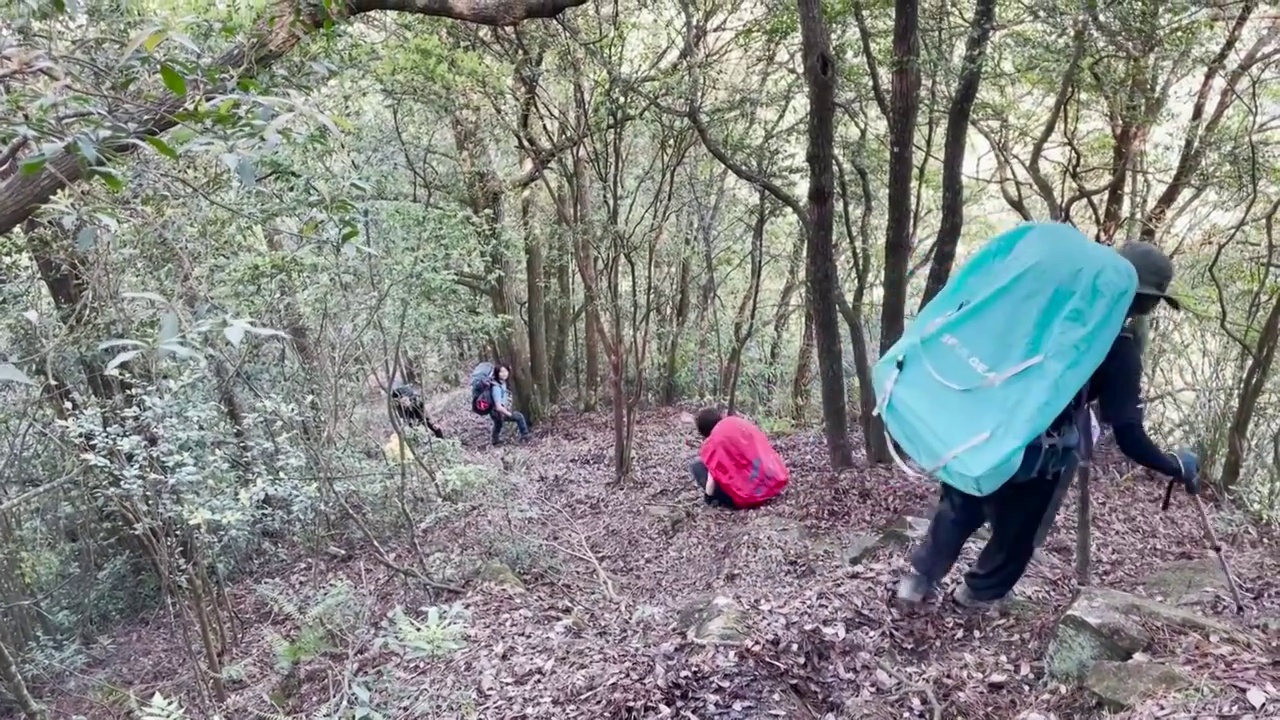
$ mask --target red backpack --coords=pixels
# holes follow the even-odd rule
[[[789,471],[762,431],[746,420],[735,416],[728,416],[719,421],[701,447],[700,458],[707,467],[717,485],[728,494],[737,508],[748,508],[760,505],[779,495],[785,488],[789,480]]]

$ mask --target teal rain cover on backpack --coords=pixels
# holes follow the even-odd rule
[[[1121,329],[1138,284],[1134,267],[1110,247],[1094,243],[1075,228],[1062,223],[1027,223],[994,238],[957,272],[873,368],[874,391],[888,433],[926,473],[965,493],[984,497],[999,488],[1017,472],[1026,446],[1047,430],[1057,416],[1068,407],[1103,360]]]

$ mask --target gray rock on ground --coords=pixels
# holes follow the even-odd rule
[[[902,515],[880,532],[854,533],[841,540],[840,557],[845,564],[855,565],[863,561],[877,549],[890,545],[908,545],[923,538],[928,529],[929,520],[912,515]]]
[[[728,597],[720,595],[702,597],[688,605],[680,612],[677,621],[677,626],[684,631],[687,641],[699,644],[737,644],[747,636],[741,607],[735,601]]]
[[[484,583],[518,592],[523,591],[525,587],[523,582],[511,567],[497,560],[492,560],[483,565],[479,573],[479,579]]]
[[[1153,639],[1147,627],[1155,625],[1209,634],[1248,643],[1253,640],[1247,633],[1221,621],[1200,615],[1189,610],[1120,591],[1096,588],[1084,588],[1060,619],[1046,655],[1046,668],[1052,677],[1064,681],[1083,684],[1103,703],[1114,709],[1131,707],[1145,697],[1175,691],[1189,684],[1189,680],[1179,669],[1160,663],[1134,661],[1135,656],[1147,649]]]
[[[1167,563],[1157,572],[1142,580],[1140,584],[1145,594],[1172,604],[1182,606],[1199,604],[1212,599],[1217,593],[1227,589],[1227,581],[1217,560],[1211,557]]]
[[[1093,693],[1106,708],[1119,711],[1138,706],[1144,699],[1170,695],[1189,686],[1189,679],[1177,668],[1159,662],[1122,662],[1103,660],[1094,664],[1085,678],[1084,686]]]

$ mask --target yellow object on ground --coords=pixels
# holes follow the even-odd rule
[[[401,451],[401,443],[398,435],[393,434],[384,447],[384,456],[389,463],[412,462],[414,459],[414,454],[410,446],[406,443],[403,447],[404,453],[402,458]]]

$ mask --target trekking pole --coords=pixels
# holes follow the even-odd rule
[[[1212,527],[1200,497],[1194,496],[1203,531],[1206,539],[1217,556],[1238,614],[1243,613],[1243,606],[1233,574],[1223,552],[1222,547]],[[1161,508],[1162,512],[1168,510],[1170,503],[1176,479],[1171,479],[1166,488]]]
[[[1205,535],[1211,547],[1216,554],[1226,579],[1228,587],[1235,605],[1237,614],[1242,614],[1244,609],[1238,589],[1229,565],[1217,536],[1211,525],[1202,501],[1197,494],[1194,499]]]

